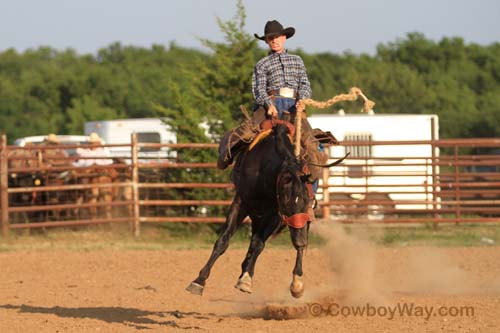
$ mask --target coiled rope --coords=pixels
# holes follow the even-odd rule
[[[339,102],[346,101],[355,101],[359,96],[364,100],[364,104],[362,112],[367,112],[373,109],[375,103],[367,98],[359,88],[355,87],[351,87],[348,94],[341,94],[337,95],[326,101],[322,102],[316,101],[312,99],[305,99],[299,100],[299,107],[297,108],[296,117],[298,119],[302,119],[305,106],[311,106],[322,109],[330,106]],[[301,132],[301,121],[296,122],[295,154],[299,158],[301,146],[300,144]]]
[[[359,96],[364,100],[364,104],[362,112],[367,112],[373,109],[375,103],[367,98],[359,88],[355,87],[351,87],[348,94],[339,94],[328,100],[323,102],[319,102],[312,99],[303,99],[298,102],[304,107],[307,106],[311,106],[322,109],[330,106],[339,102],[346,101],[355,101]]]

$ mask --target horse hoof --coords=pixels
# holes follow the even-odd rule
[[[203,292],[204,286],[201,285],[197,283],[193,282],[191,282],[189,286],[185,289],[189,292],[195,295],[197,295],[202,296]]]
[[[295,291],[291,289],[290,288],[291,294],[294,298],[299,298],[303,296],[304,291],[303,289],[298,291]]]
[[[252,293],[252,279],[248,273],[246,271],[241,278],[240,278],[235,286],[235,288],[239,289],[240,291],[248,293]]]
[[[294,278],[290,286],[290,290],[291,294],[294,298],[299,298],[303,296],[304,290],[304,286],[301,277],[297,276],[294,276]]]
[[[250,284],[240,281],[239,280],[235,286],[235,288],[236,288],[243,292],[248,293],[252,293],[252,288],[251,284]]]

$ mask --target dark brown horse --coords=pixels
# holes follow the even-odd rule
[[[35,149],[14,148],[9,150],[8,157],[8,186],[13,188],[16,187],[21,188],[26,187],[30,188],[44,185],[44,176],[39,172],[25,170],[31,168],[39,168],[41,163],[40,160],[40,151]],[[30,191],[13,193],[9,196],[10,206],[39,206],[46,204],[46,196],[44,192]],[[42,211],[30,211],[28,212],[21,212],[13,214],[13,223],[28,222],[43,222],[45,213]]]
[[[185,289],[194,294],[202,295],[206,281],[215,262],[228,248],[229,241],[245,218],[250,217],[252,234],[249,248],[242,265],[242,272],[235,287],[244,292],[250,293],[252,289],[252,279],[257,258],[264,248],[266,240],[272,235],[278,233],[284,226],[288,225],[291,235],[292,242],[297,252],[295,266],[293,270],[293,278],[290,288],[293,297],[299,297],[303,295],[302,270],[302,261],[303,251],[307,245],[309,224],[310,219],[307,213],[310,201],[310,192],[306,183],[307,176],[303,171],[303,163],[294,156],[289,134],[289,127],[280,124],[273,127],[265,137],[259,135],[254,141],[258,143],[248,148],[237,158],[232,177],[236,189],[236,193],[227,216],[225,224],[219,237],[215,243],[212,253],[206,264],[201,270],[198,277]]]

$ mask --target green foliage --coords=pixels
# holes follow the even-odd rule
[[[225,39],[222,43],[199,39],[211,51],[205,52],[180,47],[173,43],[168,46],[154,45],[148,49],[114,43],[98,51],[96,55],[79,55],[71,49],[59,51],[46,47],[19,53],[12,49],[0,52],[0,130],[6,133],[10,142],[21,136],[46,134],[52,132],[62,134],[81,134],[84,121],[119,118],[166,117],[178,134],[178,142],[196,142],[217,141],[221,134],[242,120],[240,104],[251,110],[253,103],[251,88],[251,77],[254,64],[265,54],[265,50],[258,47],[256,39],[244,30],[246,16],[243,3],[238,0],[234,17],[228,21],[216,20]],[[483,46],[465,43],[462,38],[444,38],[437,42],[426,38],[422,33],[414,32],[394,42],[378,46],[376,56],[332,53],[308,54],[303,50],[290,50],[303,56],[312,85],[314,100],[326,100],[337,94],[347,92],[351,86],[358,86],[377,104],[375,110],[379,113],[400,113],[437,114],[440,119],[440,137],[500,137],[500,43]],[[358,113],[362,104],[346,102],[319,112],[334,112],[341,108],[350,113]],[[186,160],[213,159],[213,152],[196,155],[183,154]],[[211,138],[207,137],[201,123],[207,125]]]
[[[500,107],[494,102],[498,100],[497,93],[500,86],[500,44],[496,43],[485,47],[474,44],[466,45],[462,38],[444,38],[438,43],[426,39],[422,33],[410,33],[406,39],[378,47],[377,60],[390,66],[403,66],[414,72],[421,84],[407,91],[412,95],[407,98],[385,91],[385,88],[380,92],[404,103],[409,102],[408,106],[415,109],[411,113],[434,113],[439,115],[440,119],[441,137],[445,138],[454,137],[494,137],[499,135],[500,131],[499,113]],[[379,94],[369,95],[377,101]],[[419,102],[415,108],[414,100]]]
[[[240,110],[240,104],[248,108],[253,102],[251,87],[251,79],[257,47],[255,38],[244,31],[246,17],[242,1],[237,2],[237,12],[232,20],[224,22],[217,18],[218,25],[225,37],[226,43],[216,43],[206,39],[201,39],[202,43],[210,49],[213,53],[209,61],[198,63],[197,70],[199,74],[199,80],[194,80],[196,86],[200,93],[199,103],[208,107],[206,111],[206,120],[209,124],[211,133],[220,135],[235,125],[235,121],[241,120],[243,115]]]
[[[82,133],[86,119],[97,119],[108,120],[118,118],[118,114],[114,109],[101,106],[98,101],[87,95],[85,95],[80,98],[72,98],[72,106],[67,111],[68,118],[69,122],[67,123],[66,128],[70,133]]]

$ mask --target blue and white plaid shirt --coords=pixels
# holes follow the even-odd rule
[[[267,106],[271,105],[272,101],[268,93],[269,91],[276,90],[287,87],[293,89],[297,92],[298,99],[310,98],[312,93],[305,66],[300,56],[296,55],[291,55],[285,51],[281,53],[271,53],[259,61],[255,66],[252,78],[252,91],[255,99],[258,105]]]

